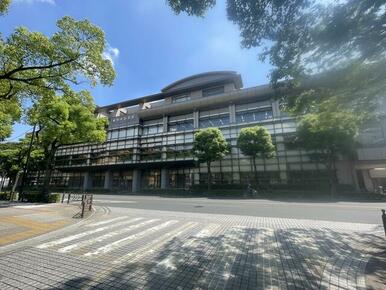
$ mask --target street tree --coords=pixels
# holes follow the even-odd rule
[[[298,124],[297,135],[295,142],[309,152],[311,159],[324,163],[328,172],[331,198],[336,192],[337,181],[336,170],[336,162],[340,156],[348,156],[354,152],[355,144],[355,137],[357,136],[360,122],[358,121],[358,117],[349,111],[342,110],[339,112],[325,112],[317,114],[309,114],[303,117]]]
[[[228,154],[230,150],[229,145],[223,135],[220,129],[216,128],[205,128],[207,129],[202,129],[195,133],[194,137],[193,152],[193,156],[197,158],[200,163],[206,163],[207,167],[208,176],[207,180],[208,186],[208,190],[210,190],[212,181],[211,167],[211,163],[222,159]]]
[[[60,97],[52,96],[42,99],[32,107],[28,114],[28,121],[31,125],[35,123],[38,127],[37,134],[37,140],[43,146],[45,153],[45,170],[42,194],[47,197],[49,190],[49,185],[54,164],[54,158],[57,150],[61,145],[83,142],[99,143],[105,141],[106,137],[107,118],[97,118],[95,114],[95,105],[91,96],[87,91],[82,91],[78,93],[70,93]]]
[[[92,86],[100,83],[104,85],[111,85],[115,77],[115,73],[111,61],[103,57],[106,46],[104,32],[99,28],[86,20],[77,21],[67,16],[57,21],[58,31],[49,37],[39,32],[32,32],[24,27],[19,27],[6,38],[0,37],[0,121],[8,129],[0,131],[0,140],[9,136],[9,128],[15,120],[19,119],[23,100],[27,100],[27,104],[38,102],[40,98],[73,94],[77,85],[87,83]],[[11,103],[14,108],[10,111],[5,108]]]
[[[21,173],[26,162],[31,134],[27,134],[24,138],[17,142],[9,142],[0,144],[0,175],[4,178],[8,178],[11,180],[11,184],[15,184],[17,175]],[[29,167],[30,171],[31,170],[37,171],[42,169],[42,165],[44,158],[44,153],[41,147],[37,144],[33,144],[30,154]]]
[[[386,88],[385,74],[386,70],[386,36],[385,32],[386,18],[386,0],[367,1],[359,0],[334,1],[312,0],[290,0],[286,1],[268,0],[227,0],[227,18],[240,28],[242,46],[246,48],[261,47],[263,51],[260,56],[261,60],[268,59],[273,68],[270,77],[272,86],[278,89],[285,87],[287,94],[285,103],[287,110],[299,113],[320,111],[322,102],[334,98],[341,104],[351,108],[355,113],[371,112],[379,96]],[[206,10],[215,5],[216,0],[168,0],[170,7],[177,13],[185,12],[190,15],[203,16]]]
[[[254,176],[256,187],[260,186],[259,185],[257,172],[256,159],[259,158],[265,159],[272,158],[275,154],[275,147],[272,141],[271,135],[267,129],[258,125],[253,127],[242,128],[238,137],[237,141],[237,145],[243,154],[250,157],[253,165]]]

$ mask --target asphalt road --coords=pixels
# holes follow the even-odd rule
[[[386,203],[382,202],[322,202],[280,201],[265,200],[243,199],[222,199],[200,198],[183,198],[152,196],[124,195],[95,195],[94,199],[96,205],[106,206],[112,208],[116,207],[123,208],[127,208],[155,210],[184,212],[239,215],[303,219],[346,222],[360,223],[381,224],[381,209],[386,207]]]

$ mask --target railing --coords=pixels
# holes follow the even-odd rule
[[[61,202],[64,203],[66,199],[67,205],[71,202],[81,201],[81,212],[80,217],[83,218],[85,213],[85,211],[91,211],[92,209],[93,198],[93,194],[82,193],[62,193],[62,198]]]

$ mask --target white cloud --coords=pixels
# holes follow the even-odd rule
[[[13,2],[18,3],[24,3],[29,4],[40,3],[44,3],[52,5],[55,5],[55,0],[16,0]]]
[[[106,49],[103,53],[103,57],[106,59],[111,61],[114,66],[114,64],[116,59],[118,58],[119,54],[119,49],[117,48],[111,47],[109,44]]]

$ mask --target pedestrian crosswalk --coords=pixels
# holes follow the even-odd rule
[[[363,252],[362,233],[354,233],[340,232],[338,229],[354,226],[346,223],[334,225],[334,228],[322,228],[329,225],[323,222],[281,219],[258,218],[241,216],[210,215],[183,213],[171,213],[132,210],[117,213],[83,221],[78,224],[40,239],[42,243],[21,253],[16,252],[6,259],[0,260],[0,270],[7,270],[9,261],[19,261],[10,273],[28,274],[31,279],[35,276],[30,259],[34,260],[39,274],[42,269],[50,274],[55,268],[60,282],[66,277],[76,274],[80,280],[73,279],[68,282],[71,287],[89,279],[88,285],[103,289],[107,288],[140,289],[284,289],[319,289],[322,284],[330,288],[330,280],[339,280],[339,284],[345,283],[350,286],[364,286],[362,268],[367,257]],[[46,283],[52,286],[57,282],[47,279]],[[20,270],[21,260],[27,266]],[[59,285],[51,288],[64,288]],[[79,266],[83,272],[78,273]]]
[[[47,241],[37,246],[38,249],[47,249],[55,251],[59,253],[65,253],[80,256],[85,258],[94,259],[100,258],[108,261],[114,264],[119,264],[126,261],[136,260],[147,255],[156,253],[165,244],[171,240],[184,236],[184,238],[197,232],[200,236],[214,226],[207,227],[203,224],[197,222],[187,221],[182,221],[174,219],[148,218],[142,217],[122,216],[89,223],[83,225],[74,233]]]

